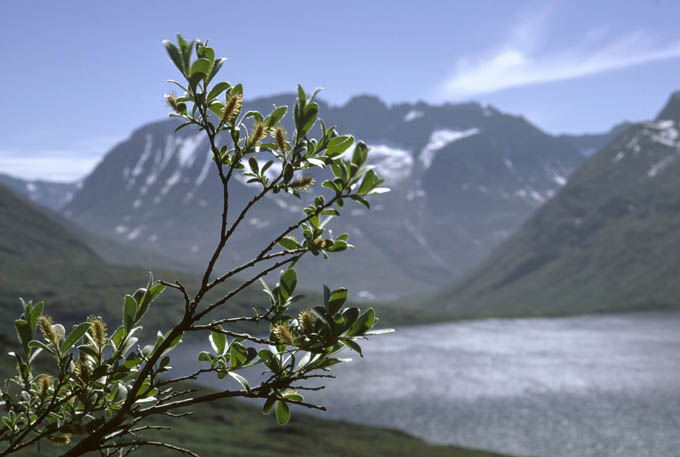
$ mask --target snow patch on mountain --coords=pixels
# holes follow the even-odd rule
[[[419,159],[425,168],[429,168],[436,154],[439,150],[456,141],[466,137],[477,134],[481,131],[476,128],[471,128],[471,129],[460,131],[449,129],[439,129],[432,132],[429,139],[429,142],[421,152]]]
[[[674,121],[670,120],[661,120],[663,121],[652,122],[645,124],[646,129],[643,131],[652,141],[674,148],[678,146],[678,140],[680,136],[680,132],[675,127]]]
[[[183,139],[177,150],[178,158],[180,166],[185,166],[190,165],[193,161],[196,152],[198,147],[202,142],[204,138],[204,134],[202,132]]]
[[[147,160],[150,157],[153,143],[153,136],[150,134],[145,134],[145,143],[143,151],[136,163],[129,174],[129,178],[127,182],[127,189],[131,189],[134,185],[136,180],[136,177],[142,173],[144,169],[144,165]]]
[[[676,159],[676,156],[672,155],[664,158],[651,166],[647,174],[651,178],[655,177],[667,167],[671,163]]]
[[[410,122],[423,116],[424,115],[423,111],[415,110],[411,110],[405,115],[404,120],[404,122]]]
[[[380,175],[385,178],[387,182],[393,184],[402,181],[410,176],[414,162],[412,153],[406,150],[393,147],[381,144],[369,145],[370,151],[368,162],[376,167]]]

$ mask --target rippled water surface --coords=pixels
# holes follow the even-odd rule
[[[354,421],[399,428],[433,442],[457,444],[515,454],[548,457],[680,457],[680,311],[551,319],[489,320],[398,329],[397,333],[374,338],[364,346],[366,358],[335,367],[336,380],[330,381],[328,390],[306,397],[329,406],[328,415]]]

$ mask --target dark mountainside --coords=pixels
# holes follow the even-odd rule
[[[575,171],[566,186],[530,219],[518,233],[496,250],[482,266],[465,280],[457,283],[432,300],[432,306],[446,304],[447,309],[459,315],[497,315],[558,314],[680,306],[680,257],[680,152],[680,92],[676,92],[654,121],[632,125]]]
[[[99,257],[76,237],[38,208],[33,207],[26,199],[15,194],[6,187],[0,184],[0,265],[10,265],[16,262],[37,264],[48,261],[66,262],[72,264],[101,263]]]
[[[606,132],[591,134],[562,134],[557,137],[567,142],[579,150],[584,156],[589,157],[607,145],[611,141],[617,137],[633,124],[630,122],[623,122],[616,125]]]
[[[338,255],[330,264],[319,259],[304,260],[299,267],[303,285],[314,285],[335,276],[357,296],[387,298],[432,289],[462,275],[511,234],[536,208],[553,195],[583,158],[577,149],[567,142],[544,133],[525,120],[475,103],[437,106],[422,103],[387,106],[376,97],[359,96],[339,108],[321,104],[321,117],[329,124],[335,124],[372,146],[372,163],[379,167],[393,191],[375,200],[370,216],[363,208],[350,205],[345,209],[346,217],[333,226],[335,232],[350,232],[352,241],[361,248]],[[130,138],[116,146],[84,181],[82,187],[64,209],[64,215],[91,231],[197,265],[203,265],[217,235],[219,188],[202,133],[186,128],[173,135],[176,123],[170,120],[149,124],[135,131]],[[262,202],[247,226],[234,237],[234,249],[227,252],[229,264],[241,263],[299,214],[305,202],[289,196],[277,196]],[[273,105],[293,104],[292,94],[254,100],[248,107],[269,112]],[[235,209],[244,205],[254,188],[234,181],[231,192]]]
[[[0,185],[5,185],[16,193],[26,196],[33,201],[41,205],[55,210],[59,210],[71,199],[78,188],[79,184],[75,182],[71,183],[55,182],[40,180],[26,180],[14,177],[6,174],[0,173]]]

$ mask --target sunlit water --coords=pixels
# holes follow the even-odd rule
[[[328,416],[377,425],[399,428],[432,442],[447,443],[517,454],[546,457],[680,457],[680,311],[553,319],[489,320],[404,328],[394,334],[376,337],[365,345],[365,359],[354,358],[352,363],[333,367],[338,379],[329,382],[327,390],[305,396],[311,401],[322,402],[329,407]],[[180,369],[189,369],[188,347],[180,353]],[[218,382],[204,377],[204,381],[216,386]]]

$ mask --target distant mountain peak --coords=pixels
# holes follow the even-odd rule
[[[658,115],[656,119],[659,120],[673,120],[680,123],[680,91],[675,91],[670,97],[668,101],[664,107]]]
[[[393,191],[376,201],[371,218],[360,208],[347,208],[347,217],[337,221],[335,231],[349,233],[362,249],[346,254],[331,265],[301,263],[301,277],[313,284],[327,277],[343,277],[355,292],[367,291],[382,298],[423,290],[445,282],[478,263],[488,251],[521,224],[534,209],[553,194],[583,158],[573,146],[536,128],[527,121],[478,103],[432,105],[424,102],[388,104],[375,95],[358,95],[342,105],[329,105],[320,98],[321,116],[328,125],[337,125],[341,133],[353,135],[371,146],[370,165],[377,167]],[[127,243],[149,248],[196,265],[202,264],[214,241],[214,233],[205,229],[215,222],[220,194],[208,147],[201,134],[190,128],[174,132],[176,121],[161,121],[144,126],[107,154],[64,210],[65,215],[88,229]],[[234,235],[234,248],[225,257],[225,266],[241,262],[262,243],[269,241],[277,224],[286,224],[304,203],[280,194],[261,201],[248,223],[250,228]],[[273,105],[294,105],[294,94],[270,96],[247,100],[245,109],[269,112]],[[251,198],[252,188],[237,180],[229,193],[237,206]],[[294,128],[287,118],[285,128]]]

